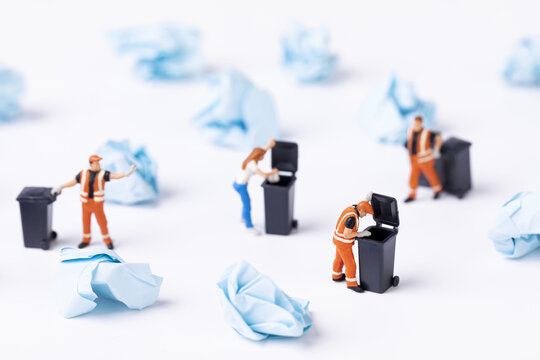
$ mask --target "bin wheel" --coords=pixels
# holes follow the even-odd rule
[[[297,228],[298,226],[298,222],[297,220],[293,220],[292,222],[292,226],[293,228]]]
[[[57,237],[57,232],[53,231],[51,233],[51,240],[55,240]]]
[[[392,287],[393,285],[395,287],[399,285],[400,278],[398,277],[400,276],[394,276],[392,280]]]

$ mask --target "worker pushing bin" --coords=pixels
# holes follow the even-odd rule
[[[271,179],[267,179],[263,182],[265,209],[265,225],[266,233],[282,235],[288,235],[297,225],[297,221],[293,219],[294,203],[294,195],[296,178],[295,174],[298,166],[298,144],[291,142],[277,141],[271,152],[271,167],[280,170],[278,182],[272,182]]]
[[[52,204],[56,199],[56,195],[51,194],[51,188],[43,187],[25,187],[20,193],[17,198],[20,206],[21,217],[23,232],[24,246],[30,248],[40,248],[45,250],[49,249],[51,240],[54,240],[57,236],[56,232],[52,231]]]
[[[359,258],[360,284],[364,290],[379,293],[383,293],[392,286],[397,286],[399,283],[399,277],[394,275],[394,266],[396,239],[399,225],[399,216],[396,199],[388,196],[374,193],[371,198],[371,205],[373,209],[373,215],[376,225],[367,227],[364,231],[368,231],[370,235],[366,237],[357,237]],[[382,225],[388,225],[388,227]]]
[[[454,137],[452,137],[443,142],[441,149],[441,157],[435,161],[435,168],[439,176],[442,185],[443,191],[456,196],[461,199],[472,187],[470,163],[470,149],[471,143]],[[420,178],[419,184],[423,186],[429,186],[428,182],[423,173]]]

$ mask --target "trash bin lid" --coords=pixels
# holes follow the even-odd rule
[[[374,213],[373,218],[376,222],[397,227],[399,226],[399,214],[397,205],[397,201],[395,198],[379,194],[373,193],[372,196],[371,203]]]
[[[450,137],[445,141],[444,142],[441,149],[441,153],[445,154],[448,153],[456,153],[461,151],[462,150],[466,149],[472,145],[471,143],[454,137]]]
[[[47,187],[24,187],[22,191],[19,194],[16,200],[20,202],[42,202],[51,203],[56,200],[56,195],[51,195],[51,189],[53,188]]]
[[[294,173],[297,171],[298,165],[298,145],[292,142],[276,141],[276,145],[272,148],[271,159],[271,164],[272,168],[276,168],[281,171],[288,171]]]

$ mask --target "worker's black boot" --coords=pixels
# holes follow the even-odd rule
[[[340,274],[342,275],[338,278],[336,278],[332,277],[332,280],[336,282],[341,282],[345,280],[345,274]]]
[[[79,249],[82,249],[88,246],[89,244],[89,242],[83,242],[85,241],[81,242],[78,246]]]
[[[406,203],[408,203],[413,201],[416,199],[413,197],[409,197],[411,196],[407,197],[404,201]]]
[[[107,244],[107,248],[111,250],[115,249],[114,248],[112,241],[111,242]]]
[[[364,291],[364,289],[360,286],[356,285],[358,286],[348,286],[348,289],[350,289],[356,292],[360,293]]]
[[[437,199],[439,198],[441,193],[443,192],[441,191],[437,192],[436,192],[433,197],[433,199]]]

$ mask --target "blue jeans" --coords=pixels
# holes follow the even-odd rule
[[[244,220],[247,228],[253,228],[251,217],[251,206],[250,199],[247,188],[247,184],[238,184],[234,182],[233,186],[235,190],[239,193],[243,205],[242,212],[242,217]]]

